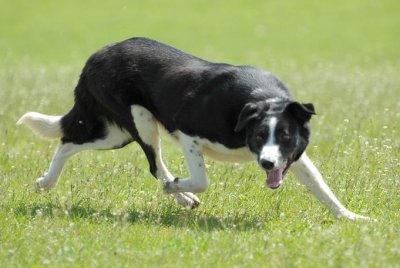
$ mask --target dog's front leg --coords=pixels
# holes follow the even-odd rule
[[[336,218],[346,218],[354,220],[354,219],[373,220],[367,217],[356,214],[350,211],[343,206],[330,189],[323,179],[321,174],[308,157],[304,152],[298,161],[292,164],[291,169],[295,174],[298,178],[300,182],[304,184],[318,200],[328,208]]]
[[[183,152],[185,156],[190,173],[190,177],[182,179],[180,178],[175,178],[175,180],[171,182],[166,182],[164,185],[164,193],[168,194],[172,193],[185,192],[192,192],[196,193],[205,191],[209,185],[209,180],[206,174],[205,164],[202,152],[202,146],[198,138],[191,137],[181,133],[180,138],[180,142],[182,146]]]

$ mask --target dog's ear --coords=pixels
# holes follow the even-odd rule
[[[253,120],[257,118],[264,109],[267,110],[268,106],[265,102],[263,106],[262,103],[247,103],[241,111],[238,117],[238,119],[236,125],[234,129],[235,132],[238,132],[242,130]]]
[[[316,114],[315,111],[313,104],[309,103],[301,104],[297,102],[290,102],[285,109],[285,112],[295,117],[301,121],[302,122],[308,122],[311,118],[311,116]]]

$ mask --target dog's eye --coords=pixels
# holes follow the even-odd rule
[[[289,143],[291,139],[289,135],[287,134],[285,134],[281,136],[281,142],[284,143]]]
[[[257,134],[256,138],[256,142],[259,143],[263,143],[265,139],[265,135],[264,133],[260,133],[258,134]]]

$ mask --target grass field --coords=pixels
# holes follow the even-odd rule
[[[400,21],[398,1],[310,1],[152,1],[54,1],[0,0],[0,267],[264,267],[400,267]],[[378,223],[338,221],[290,174],[281,189],[273,191],[264,186],[265,174],[254,164],[239,165],[206,161],[211,184],[207,192],[199,195],[203,203],[197,210],[187,210],[178,206],[171,198],[163,195],[161,185],[152,178],[141,150],[134,143],[121,150],[81,153],[68,161],[58,186],[49,193],[34,194],[33,181],[46,171],[58,142],[41,141],[26,128],[14,124],[25,111],[37,111],[48,114],[65,114],[72,105],[74,87],[86,58],[99,47],[132,36],[148,36],[171,44],[196,55],[214,61],[255,65],[274,72],[286,82],[298,100],[314,103],[318,114],[312,121],[312,142],[307,151],[339,199],[352,211],[378,219]],[[178,175],[187,174],[181,151],[165,139],[165,158],[172,173]]]

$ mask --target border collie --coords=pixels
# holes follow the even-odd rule
[[[75,90],[75,104],[65,116],[51,116],[28,111],[17,123],[26,125],[43,138],[61,140],[47,173],[35,181],[36,192],[47,190],[55,186],[68,158],[81,151],[89,149],[117,149],[135,141],[141,146],[147,158],[151,174],[162,182],[164,194],[173,194],[179,204],[193,208],[200,204],[198,197],[192,193],[204,192],[209,185],[204,162],[203,154],[224,161],[242,162],[253,160],[266,172],[266,184],[273,189],[280,187],[289,167],[298,178],[333,214],[336,218],[369,219],[349,211],[339,202],[305,152],[310,136],[309,121],[315,112],[313,104],[304,104],[294,101],[287,87],[274,75],[258,68],[208,62],[156,41],[144,38],[134,38],[104,47],[91,56],[84,67]],[[188,178],[173,177],[162,161],[159,130],[161,125],[181,145],[190,173]]]

